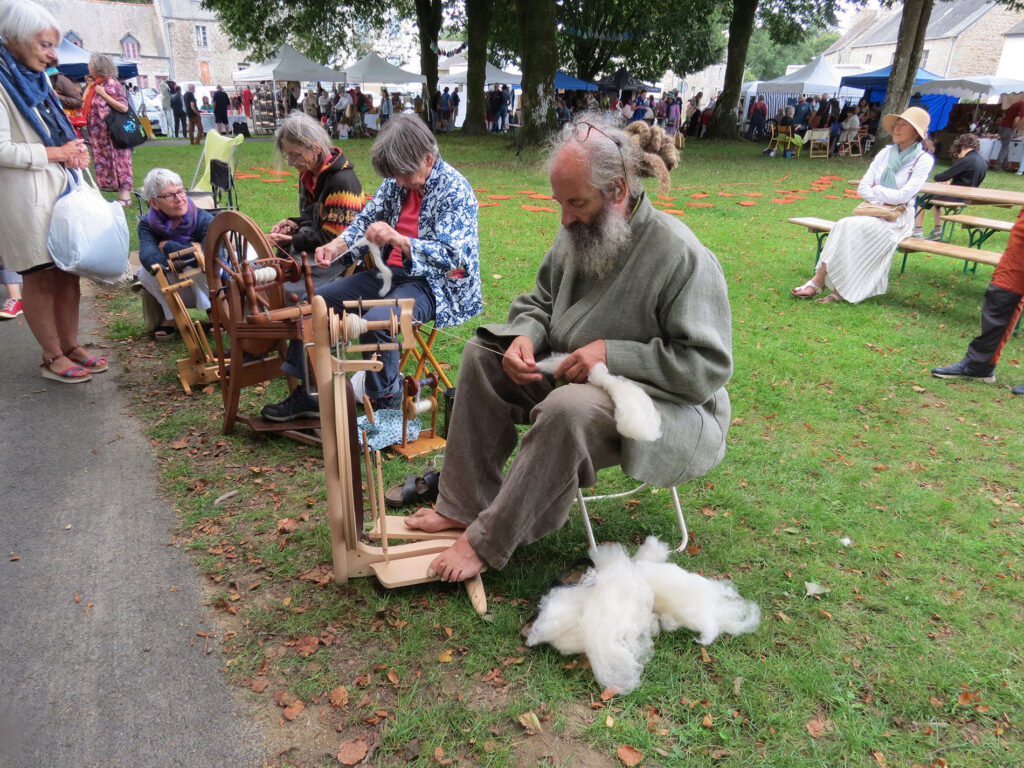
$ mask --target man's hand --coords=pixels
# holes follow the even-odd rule
[[[564,359],[556,370],[554,375],[556,380],[560,378],[571,383],[584,383],[588,381],[591,370],[596,363],[607,363],[605,340],[596,340],[572,352]]]
[[[322,246],[318,247],[315,251],[315,258],[316,266],[324,268],[328,266],[339,256],[349,250],[349,247],[344,239],[340,237]]]
[[[290,245],[293,239],[292,234],[283,232],[273,232],[273,231],[267,235],[268,240],[275,244],[284,248]]]
[[[292,234],[298,230],[298,225],[289,219],[283,219],[272,226],[269,234]]]
[[[543,375],[538,371],[534,355],[534,348],[532,340],[525,336],[519,336],[514,339],[507,349],[503,357],[502,366],[505,372],[514,383],[521,386],[541,380]]]

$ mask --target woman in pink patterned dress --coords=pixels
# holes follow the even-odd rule
[[[130,204],[130,196],[134,185],[131,149],[121,149],[114,146],[105,118],[112,109],[122,112],[128,111],[128,101],[123,87],[116,78],[116,68],[110,58],[101,54],[92,54],[89,63],[89,72],[94,82],[86,89],[84,110],[87,114],[89,139],[91,143],[98,185],[101,190],[118,192],[118,202],[126,206]]]

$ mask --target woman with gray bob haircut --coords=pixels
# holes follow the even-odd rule
[[[441,158],[435,137],[424,122],[413,114],[400,114],[388,120],[380,130],[371,151],[371,162],[375,171],[384,178],[395,178],[413,176],[422,167],[425,159],[428,155],[436,160]]]
[[[372,167],[385,178],[373,196],[340,236],[316,249],[317,265],[350,264],[370,251],[364,240],[380,249],[380,256],[392,273],[391,289],[383,298],[410,298],[414,300],[413,319],[420,323],[433,319],[437,328],[454,327],[482,311],[476,199],[468,180],[440,157],[436,142],[426,125],[416,115],[396,115],[382,127],[371,150]],[[402,380],[398,351],[380,352],[383,370],[366,372],[364,388],[375,410],[401,406]],[[383,281],[375,269],[351,274],[316,289],[330,307],[340,313],[345,301],[379,297]],[[263,408],[264,419],[280,422],[319,417],[318,402],[300,385],[286,400]],[[292,342],[282,370],[295,377],[303,376],[302,342]],[[395,307],[374,307],[363,316],[369,321],[388,320]],[[387,343],[387,333],[373,331],[361,335],[362,344]]]

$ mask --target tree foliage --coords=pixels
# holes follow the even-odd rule
[[[840,33],[812,28],[807,31],[807,35],[803,40],[788,44],[779,44],[773,41],[766,27],[757,27],[751,36],[746,59],[746,68],[755,80],[763,80],[772,79],[784,75],[788,65],[796,63],[807,63],[824,51],[840,37]]]
[[[352,2],[321,2],[317,0],[202,0],[203,7],[215,13],[235,48],[250,51],[255,60],[264,60],[277,51],[281,44],[288,43],[319,63],[327,63],[340,51],[351,50],[357,53],[359,41],[375,30],[380,30],[387,23],[389,10],[412,16],[412,4],[407,0],[356,0]]]

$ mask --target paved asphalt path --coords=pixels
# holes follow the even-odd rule
[[[238,767],[263,765],[266,757],[242,695],[222,682],[223,658],[212,639],[208,655],[200,632],[216,632],[216,622],[203,602],[203,586],[185,552],[170,544],[174,520],[171,508],[156,495],[156,468],[149,446],[116,383],[118,366],[109,353],[111,370],[84,384],[66,385],[41,378],[38,365],[42,355],[22,317],[0,323],[0,654],[0,764],[1,768]],[[85,331],[91,314],[86,300],[82,313]],[[99,340],[85,332],[83,342]]]

